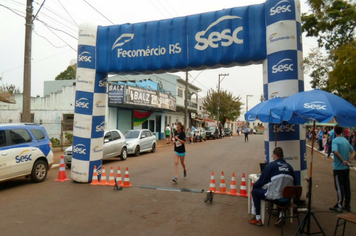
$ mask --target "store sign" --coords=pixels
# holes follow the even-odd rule
[[[109,106],[119,104],[124,102],[124,98],[125,92],[124,94],[125,88],[125,87],[126,86],[122,85],[109,84],[108,89],[108,100]]]
[[[176,98],[168,94],[162,93],[157,91],[149,90],[137,87],[121,85],[109,84],[108,90],[109,106],[116,106],[120,104],[128,104],[140,106],[145,106],[155,108],[160,108],[169,110],[176,111]]]

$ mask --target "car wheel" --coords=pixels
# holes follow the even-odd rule
[[[37,160],[34,165],[31,174],[31,180],[36,183],[41,182],[42,182],[46,179],[47,173],[47,163],[45,161],[41,160]]]
[[[154,143],[153,142],[151,152],[154,153],[155,153],[156,149],[156,144]]]
[[[127,159],[127,152],[126,148],[123,148],[121,152],[120,158],[122,159],[120,160],[124,160],[123,161]]]
[[[136,146],[134,154],[137,156],[141,155],[140,154],[140,147],[138,146]]]

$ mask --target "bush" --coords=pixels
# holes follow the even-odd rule
[[[73,135],[74,134],[70,133],[65,132],[65,136],[66,140],[68,140],[71,144],[73,141]]]
[[[60,140],[56,138],[50,138],[51,143],[52,141],[52,146],[55,147],[61,146],[60,145]]]

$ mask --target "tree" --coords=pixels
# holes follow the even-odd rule
[[[236,97],[231,94],[230,92],[224,91],[220,91],[220,105],[219,122],[220,122],[224,125],[226,122],[226,120],[231,120],[229,121],[235,120],[240,115],[240,111],[243,104],[241,101],[241,97],[240,96]],[[216,90],[210,89],[207,93],[206,99],[204,100],[203,105],[205,110],[208,111],[213,118],[216,119],[217,115],[218,101],[218,94]]]
[[[77,64],[72,65],[68,66],[66,70],[62,72],[57,76],[56,76],[55,80],[72,80],[76,78],[76,72]]]
[[[318,87],[337,94],[352,103],[356,105],[356,100],[350,91],[356,90],[356,85],[353,80],[355,67],[355,43],[356,9],[355,1],[331,0],[307,0],[312,9],[312,14],[302,14],[303,31],[307,33],[307,37],[317,37],[319,49],[324,49],[327,55],[323,55],[318,49],[313,50],[303,62],[306,70],[311,72],[310,75],[313,79],[311,82],[313,88]]]

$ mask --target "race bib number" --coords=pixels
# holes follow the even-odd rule
[[[182,143],[180,141],[176,141],[176,147],[178,147],[182,146]]]

